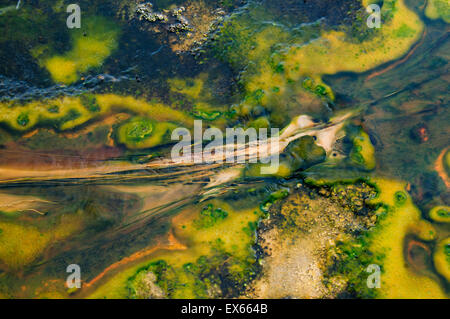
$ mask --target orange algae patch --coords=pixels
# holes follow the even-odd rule
[[[438,174],[444,182],[447,188],[450,188],[450,178],[447,173],[445,168],[445,164],[447,164],[443,161],[448,161],[448,158],[450,158],[449,147],[447,147],[443,150],[442,150],[434,164],[434,168]]]

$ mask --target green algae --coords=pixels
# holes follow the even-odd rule
[[[212,227],[217,223],[227,218],[228,214],[226,211],[220,208],[214,208],[213,204],[209,204],[201,210],[199,218],[194,220],[194,222],[193,222],[196,227],[200,229],[205,228]]]
[[[49,11],[46,4],[42,4],[44,6],[39,8],[30,6],[24,6],[17,11],[13,5],[14,10],[10,9],[2,12],[2,18],[0,22],[0,28],[2,32],[0,35],[0,41],[1,43],[20,41],[31,44],[32,47],[40,43],[39,38],[42,34],[46,34],[48,38],[48,42],[54,42],[61,41],[64,36],[64,32],[65,20]]]
[[[450,207],[446,206],[436,206],[431,209],[429,213],[429,217],[435,222],[440,223],[449,223],[450,221]]]
[[[434,253],[433,258],[435,267],[438,273],[443,276],[446,280],[448,282],[450,282],[450,238],[446,238],[439,242],[436,247]]]
[[[415,30],[409,27],[405,24],[402,24],[398,29],[394,30],[393,35],[395,37],[400,38],[404,38],[413,37],[415,34]]]
[[[325,163],[317,165],[307,169],[301,173],[307,183],[311,185],[318,186],[322,186],[331,184],[335,184],[340,182],[350,184],[367,179],[368,173],[355,168],[342,167],[331,162],[325,162]]]
[[[146,119],[139,118],[135,118],[126,124],[127,125],[122,126],[127,139],[135,141],[140,141],[146,138],[152,133],[154,125],[150,120]]]
[[[196,118],[208,121],[213,121],[219,118],[222,114],[220,111],[207,111],[203,109],[195,108],[193,109],[192,115]]]
[[[84,94],[80,96],[80,100],[84,107],[90,111],[91,112],[99,112],[101,108],[100,107],[94,94]],[[51,111],[53,110],[49,109],[49,112],[55,113],[59,113],[55,111],[58,109]]]
[[[147,118],[135,117],[118,128],[117,139],[120,144],[124,144],[128,149],[138,149],[151,148],[166,143],[170,142],[170,132],[177,126],[168,122],[155,122]]]
[[[383,28],[372,38],[360,43],[355,43],[346,41],[343,33],[338,31],[332,31],[322,34],[321,38],[316,41],[311,42],[303,46],[293,45],[287,53],[286,58],[286,67],[289,71],[287,76],[294,80],[298,79],[303,75],[307,75],[314,79],[320,79],[322,75],[346,71],[355,72],[362,72],[366,71],[405,54],[418,39],[423,29],[423,24],[414,12],[407,8],[402,0],[394,0],[390,1],[384,1],[381,14],[392,14],[392,18],[383,24]],[[408,37],[397,38],[395,35],[398,30],[408,30]],[[389,4],[395,5],[395,10],[389,9]],[[302,65],[298,71],[294,68],[298,64]],[[344,58],[350,56],[354,57],[352,59]]]
[[[285,198],[289,195],[289,190],[285,189],[281,189],[279,190],[274,192],[270,194],[268,198],[262,202],[262,204],[260,206],[261,211],[265,212],[267,213],[272,205],[276,202]]]
[[[441,19],[447,23],[450,23],[450,5],[448,1],[446,0],[430,0],[428,1],[427,2],[427,6],[425,10],[425,13],[428,18],[433,19]]]
[[[287,178],[299,170],[308,168],[326,160],[326,153],[324,149],[316,144],[314,138],[311,136],[303,136],[289,144],[280,156],[278,168],[274,173],[263,175],[264,176],[272,176],[280,178]],[[248,164],[244,172],[245,176],[250,177],[261,176],[261,170],[263,167],[267,167],[272,164],[266,164],[258,163],[256,164]]]
[[[191,117],[185,113],[174,109],[162,103],[153,101],[149,102],[128,96],[123,96],[112,94],[84,94],[78,97],[64,97],[60,99],[55,99],[40,101],[35,101],[23,104],[16,104],[8,102],[0,102],[0,121],[16,131],[23,132],[39,126],[54,128],[63,131],[77,128],[91,120],[100,120],[101,117],[115,112],[125,111],[135,115],[145,116],[150,118],[155,121],[159,121],[158,128],[154,130],[159,134],[152,143],[148,142],[148,144],[156,144],[168,130],[173,128],[172,124],[167,121],[183,124],[188,127],[192,126]]]
[[[259,38],[257,43],[249,39],[249,51],[246,43],[234,58],[223,56],[223,61],[229,59],[233,68],[240,69],[257,61],[256,68],[250,67],[242,73],[242,83],[244,87],[244,102],[238,107],[240,119],[250,118],[247,124],[251,127],[270,127],[271,123],[281,123],[290,116],[284,114],[289,107],[283,108],[284,103],[279,103],[290,95],[295,95],[305,89],[307,96],[313,96],[314,101],[330,101],[333,96],[331,91],[320,78],[309,75],[296,81],[290,78],[284,79],[288,72],[301,72],[301,63],[290,68],[287,64],[285,52],[279,48],[270,48],[271,58],[266,60],[267,52],[263,46],[270,41],[260,41],[281,35],[285,40],[284,31],[289,32],[275,25],[271,30],[267,29],[265,35]],[[147,118],[150,122],[164,117],[165,110],[172,110],[178,120],[184,121],[190,117],[165,105],[161,109],[159,115],[154,116],[151,112],[160,108],[152,102],[141,103],[133,99],[132,106],[128,108],[125,101],[132,101],[125,97],[110,97],[119,102],[105,102],[106,98],[99,97],[98,101],[96,95],[88,95],[85,100],[83,95],[75,104],[77,109],[85,108],[81,112],[74,109],[67,111],[65,107],[57,105],[46,106],[48,113],[58,114],[62,117],[46,118],[46,112],[33,124],[35,117],[27,108],[10,121],[17,130],[28,130],[39,125],[53,125],[62,130],[75,129],[93,119],[98,119],[107,113],[105,105],[114,109],[130,111],[133,115]],[[156,279],[156,283],[162,286],[163,293],[168,293],[172,296],[187,296],[208,297],[215,296],[209,292],[217,288],[219,281],[204,274],[197,269],[204,269],[205,265],[215,265],[208,268],[206,272],[212,272],[211,268],[219,268],[228,257],[226,253],[215,252],[182,265],[184,272],[173,275],[174,267],[166,263],[164,267],[157,268],[153,265],[144,271],[130,281],[130,297],[148,297],[144,295],[139,295],[136,291],[143,291],[142,287],[132,285],[148,280],[145,276],[149,272],[161,273],[162,277]],[[204,101],[208,99],[204,91],[198,89],[194,80],[193,91],[179,90],[172,90],[185,96],[193,102],[202,100],[190,114],[194,117],[212,121],[219,118],[220,111],[215,110],[216,106]],[[149,133],[144,126],[143,134],[126,134],[122,143],[129,148],[144,148],[159,145],[159,142],[139,145],[127,142],[127,138],[146,140],[156,132],[165,131],[152,127]],[[371,156],[367,156],[368,161],[364,161],[364,146],[359,145],[370,139],[365,136],[355,144],[351,153],[359,159],[353,162],[356,166],[368,170],[366,163],[370,162]],[[296,167],[306,168],[301,161],[288,155],[288,159],[283,164],[287,172],[279,175],[284,177],[291,176]],[[401,25],[392,32],[396,37],[409,38],[416,36],[416,31],[406,25]],[[394,195],[394,206],[400,208],[407,204],[409,198],[405,190],[398,190]],[[274,77],[274,84],[266,89],[263,85],[252,87],[254,78],[265,75]],[[340,173],[350,177],[347,181],[352,182],[365,177],[366,173],[357,170],[343,169]],[[363,245],[363,249],[344,247],[345,254],[354,259],[357,254],[363,255],[366,251],[367,245]],[[256,223],[249,220],[242,229],[248,236],[254,233]],[[387,12],[387,4],[395,4],[391,1],[385,3],[383,15],[393,18],[396,12],[393,8]],[[338,173],[321,171],[324,177],[323,184],[327,176],[335,175],[335,181],[343,180]],[[418,237],[427,239],[429,229],[424,227],[427,231],[417,231]],[[259,65],[267,66],[267,74],[258,74]],[[253,46],[262,52],[248,55],[245,53],[253,50]],[[375,33],[369,37],[357,41],[362,42],[375,38],[377,34]],[[307,173],[317,172],[320,167],[316,165]],[[245,272],[234,272],[233,275],[240,278]],[[363,291],[362,295],[373,296],[373,292]],[[230,37],[229,41],[239,41],[240,37]],[[262,107],[264,116],[255,115]],[[364,284],[359,276],[354,282]],[[246,268],[238,262],[236,268]],[[184,289],[184,282],[188,282],[189,288]],[[254,27],[249,25],[243,34]],[[217,250],[219,245],[215,242],[213,249]],[[177,288],[183,291],[179,294],[174,292]],[[90,114],[99,112],[98,116]],[[198,280],[203,275],[204,280]],[[320,37],[317,33],[314,37]]]
[[[448,150],[444,156],[443,161],[443,163],[444,167],[448,175],[450,176],[450,149],[449,152]]]
[[[343,276],[347,282],[345,293],[352,297],[365,298],[377,298],[377,290],[369,288],[367,284],[367,272],[365,271],[369,265],[376,264],[382,264],[386,256],[382,254],[375,255],[368,250],[369,241],[366,235],[360,235],[354,240],[339,240],[333,248],[333,252],[338,256],[333,262],[333,268],[329,270],[326,276],[325,283],[328,285],[334,275]]]
[[[438,282],[425,275],[417,273],[407,266],[403,252],[405,241],[408,235],[413,235],[424,241],[432,241],[436,239],[436,231],[432,225],[421,217],[421,213],[404,190],[404,183],[392,180],[370,177],[366,181],[377,189],[377,196],[369,203],[379,208],[377,225],[372,228],[370,232],[357,239],[343,244],[344,250],[348,250],[348,247],[365,247],[361,257],[368,262],[373,262],[381,267],[381,287],[375,291],[367,291],[363,286],[363,279],[355,268],[354,262],[348,259],[344,259],[342,272],[347,275],[356,287],[360,287],[361,297],[394,298],[446,298],[446,294]],[[350,254],[357,254],[351,248]]]
[[[286,71],[283,60],[283,49],[286,44],[293,41],[307,41],[318,36],[319,23],[302,26],[302,31],[297,33],[279,24],[270,24],[262,22],[270,19],[270,13],[263,11],[258,5],[252,4],[243,10],[231,16],[214,35],[210,50],[211,54],[230,65],[238,76],[240,85],[242,89],[242,101],[234,107],[239,118],[245,119],[257,109],[262,107],[268,114],[268,118],[273,125],[286,125],[286,119],[281,115],[289,109],[291,105],[284,106],[281,100],[288,101],[290,96],[294,97],[297,94],[312,95],[306,99],[316,99],[314,90],[308,91],[290,81],[284,75]],[[319,96],[326,95],[318,90]],[[319,99],[313,103],[320,104]]]
[[[112,298],[116,297],[141,298],[197,298],[230,297],[238,296],[255,276],[259,267],[252,246],[255,242],[255,234],[246,230],[250,224],[259,220],[261,214],[255,213],[257,208],[236,209],[222,201],[214,200],[207,203],[206,210],[212,204],[211,211],[221,208],[220,216],[224,216],[227,211],[227,217],[215,223],[213,227],[198,227],[196,220],[202,219],[202,209],[192,208],[174,217],[173,224],[173,232],[177,239],[187,243],[186,249],[169,252],[162,251],[149,258],[145,261],[118,274],[87,297],[92,298]]]
[[[19,270],[27,266],[40,257],[43,252],[52,244],[65,239],[82,229],[84,222],[83,211],[75,211],[61,216],[57,218],[53,218],[52,224],[52,228],[48,229],[44,227],[38,227],[28,222],[23,222],[11,220],[0,215],[0,226],[3,231],[0,235],[0,262],[9,270]]]
[[[424,27],[417,15],[404,4],[403,0],[390,0],[383,3],[382,9],[383,27],[364,39],[353,39],[351,30],[337,31],[323,31],[322,21],[289,28],[281,24],[262,23],[261,21],[270,21],[270,12],[262,12],[257,5],[250,4],[240,11],[230,16],[213,37],[211,51],[214,56],[227,63],[239,74],[238,78],[241,85],[242,101],[234,108],[239,118],[245,119],[252,115],[252,109],[262,107],[266,110],[271,125],[287,125],[286,119],[282,116],[295,109],[297,113],[315,114],[326,114],[324,105],[332,104],[335,99],[334,92],[321,78],[325,75],[331,75],[340,72],[363,72],[404,55],[419,38]],[[299,103],[290,105],[279,101],[294,101],[297,97]],[[365,1],[362,5],[367,6],[371,1]]]
[[[270,128],[270,122],[268,118],[264,116],[262,116],[253,120],[248,123],[248,127],[251,127],[256,129],[257,130],[261,129],[262,128]]]
[[[55,55],[47,57],[43,54],[39,54],[40,50],[37,47],[34,52],[36,57],[40,62],[50,73],[54,81],[66,84],[70,84],[78,80],[81,75],[93,68],[100,67],[108,56],[117,48],[117,40],[119,33],[119,29],[116,23],[100,16],[95,16],[91,17],[83,17],[83,22],[80,29],[75,29],[70,31],[71,42],[72,46],[71,50],[61,55]]]
[[[214,90],[211,83],[213,80],[211,79],[212,75],[207,73],[201,73],[193,78],[179,78],[177,77],[169,79],[167,82],[170,88],[172,98],[178,101],[174,104],[179,104],[186,108],[191,109],[190,114],[195,118],[207,121],[214,121],[214,125],[223,126],[226,121],[226,107],[222,104],[223,102],[215,98]]]
[[[151,135],[155,125],[150,119],[137,117],[132,119],[125,124],[120,127],[118,132],[119,136],[118,140],[122,143],[137,143],[141,142],[147,138]]]
[[[29,118],[27,113],[21,113],[17,118],[17,124],[24,127],[28,125],[29,121]]]
[[[143,298],[146,292],[148,297],[183,298],[209,298],[221,296],[229,296],[238,295],[241,290],[255,273],[256,269],[254,263],[250,260],[243,260],[236,257],[220,248],[221,243],[220,240],[215,243],[216,246],[209,255],[200,256],[196,261],[183,264],[181,268],[175,268],[166,263],[164,260],[159,260],[152,263],[147,267],[141,270],[134,276],[129,279],[128,286],[130,298]],[[155,274],[156,279],[154,283],[160,290],[160,295],[155,295],[155,289],[152,291],[145,287],[143,291],[139,289],[143,281],[143,276],[147,276],[150,272]]]

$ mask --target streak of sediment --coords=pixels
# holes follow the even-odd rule
[[[189,159],[173,160],[169,158],[156,159],[149,163],[141,164],[135,164],[123,161],[97,161],[94,166],[81,168],[34,170],[30,169],[24,170],[7,167],[0,167],[0,187],[6,187],[24,185],[51,185],[108,184],[144,181],[149,182],[168,183],[181,181],[188,182],[202,181],[206,182],[220,169],[236,166],[242,166],[243,162],[248,163],[259,158],[278,155],[293,141],[307,135],[317,137],[317,143],[329,151],[336,138],[336,133],[343,126],[345,121],[354,115],[352,111],[326,124],[319,124],[312,122],[306,115],[295,118],[289,126],[285,128],[279,136],[256,142],[225,144],[222,148],[222,152],[217,152],[213,154],[208,154],[206,159],[203,153],[194,153],[193,157]],[[241,157],[241,161],[233,160]]]

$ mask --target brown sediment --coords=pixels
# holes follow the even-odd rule
[[[132,115],[125,113],[117,113],[119,114],[112,115],[103,119],[102,121],[94,123],[82,129],[75,132],[61,134],[65,137],[70,138],[75,138],[93,131],[100,126],[105,125],[111,126],[110,127],[107,138],[106,145],[114,148],[115,144],[113,137],[112,139],[113,129],[113,125],[124,121],[130,118]]]
[[[70,150],[60,150],[38,151],[24,149],[19,144],[8,144],[6,149],[2,149],[0,153],[0,167],[4,169],[18,170],[47,171],[58,171],[63,169],[70,170],[78,168],[95,167],[99,166],[103,161],[120,156],[124,153],[120,148],[105,146],[90,148],[82,151]]]
[[[48,181],[62,179],[69,179],[92,178],[101,177],[108,174],[121,172],[122,171],[141,170],[146,167],[142,165],[124,163],[110,164],[104,164],[101,166],[97,166],[81,168],[77,167],[53,169],[50,165],[47,170],[40,167],[39,170],[32,167],[28,169],[17,169],[9,167],[4,167],[0,166],[0,183],[5,184],[24,180],[33,181]]]
[[[443,161],[444,157],[447,152],[449,148],[450,147],[447,147],[442,150],[434,164],[434,168],[445,184],[447,188],[450,188],[450,179],[446,172]]]
[[[92,132],[97,128],[100,126],[105,125],[111,126],[118,123],[128,119],[132,116],[131,115],[127,113],[118,113],[107,117],[100,121],[98,121],[87,126],[75,132],[68,132],[62,133],[62,136],[69,138],[76,138],[82,135],[86,135],[87,133]]]
[[[135,179],[185,181],[187,177],[189,181],[206,179],[215,174],[214,170],[224,166],[235,166],[240,164],[233,163],[228,165],[223,163],[225,153],[210,155],[209,160],[217,163],[209,164],[198,164],[196,160],[179,163],[169,158],[156,159],[146,164],[135,164],[123,161],[106,162],[106,160],[114,156],[104,156],[99,160],[95,156],[93,162],[85,158],[87,150],[82,153],[77,153],[73,151],[65,151],[65,154],[53,154],[57,151],[44,153],[30,152],[22,149],[13,148],[15,144],[0,152],[0,184],[15,184],[35,182],[57,182],[72,183],[104,181],[122,181]],[[281,146],[276,148],[270,147],[273,142],[273,138],[264,143],[254,145],[243,143],[236,150],[234,145],[223,145],[223,150],[227,151],[232,148],[236,156],[245,156],[249,159],[255,158],[262,152],[271,155],[282,152],[291,142],[307,135],[317,137],[317,144],[329,151],[336,139],[336,132],[342,127],[343,123],[355,114],[349,112],[326,124],[319,124],[306,128],[299,122],[300,117],[288,126],[280,138],[275,139]],[[107,152],[117,152],[122,154],[123,150],[105,146],[94,151],[93,156]],[[59,157],[69,163],[62,164],[57,162]],[[41,157],[48,161],[43,165]],[[11,161],[10,157],[14,157],[15,161]],[[170,167],[170,171],[162,170]],[[203,158],[203,153],[197,156]]]
[[[23,135],[23,138],[29,138],[35,135],[39,132],[39,129],[35,129],[35,130],[29,132]]]
[[[146,185],[142,186],[138,185],[134,185],[130,186],[126,185],[121,185],[103,186],[103,189],[114,192],[124,193],[136,195],[141,199],[142,203],[140,210],[144,214],[147,212],[154,211],[171,203],[175,203],[181,201],[186,198],[190,198],[196,194],[200,190],[201,186],[200,184],[190,184],[188,185],[180,183],[181,184],[172,184],[170,187],[161,185]]]
[[[421,37],[421,39],[408,53],[405,57],[399,60],[388,66],[382,70],[378,71],[372,73],[366,77],[365,81],[368,81],[372,79],[377,76],[381,75],[389,71],[408,60],[418,47],[423,44],[427,32],[425,28],[424,31]]]
[[[52,202],[37,197],[31,196],[26,196],[3,193],[0,193],[0,210],[3,212],[29,211],[34,211],[43,214],[36,209],[39,205],[48,204],[52,204]]]
[[[88,125],[81,129],[75,131],[69,132],[58,132],[52,129],[48,129],[38,128],[23,135],[22,138],[26,139],[30,138],[34,136],[42,130],[48,131],[56,135],[59,135],[64,138],[70,139],[74,139],[88,134],[94,131],[101,126],[108,126],[110,127],[105,145],[111,148],[115,146],[115,143],[112,137],[113,131],[113,125],[124,121],[130,118],[132,116],[127,113],[119,113],[112,115],[108,116],[94,123]],[[37,157],[49,157],[54,156],[55,151],[50,154],[41,154]],[[89,161],[90,159],[85,156],[80,155],[79,157],[80,161]],[[29,155],[34,156],[33,152],[26,151],[28,156],[25,158],[30,158]],[[114,152],[113,156],[117,156],[119,152]],[[93,152],[95,154],[99,154],[98,150]],[[56,159],[52,159],[51,162],[54,163]],[[58,155],[63,159],[64,159],[63,155]],[[78,165],[71,163],[71,165]],[[36,158],[32,159],[36,161]]]
[[[57,293],[58,289],[62,286],[64,286],[67,288],[67,284],[65,280],[61,279],[47,279],[42,285],[42,286],[36,288],[33,298],[39,299],[43,298],[48,299],[50,294],[50,299],[56,298],[57,299],[62,299],[63,297],[58,291]],[[33,293],[33,291],[29,291],[32,289],[27,289],[28,291],[20,296],[17,297],[20,298],[30,298],[30,293]]]
[[[168,243],[164,244],[158,244],[153,247],[142,250],[135,253],[128,257],[126,257],[119,261],[105,268],[102,272],[89,282],[83,284],[83,288],[89,288],[101,279],[107,274],[111,271],[147,256],[159,250],[183,250],[187,248],[184,244],[180,243],[170,231],[167,239]]]
[[[178,181],[182,183],[197,181],[202,184],[215,173],[214,169],[219,167],[223,164],[199,165],[195,166],[194,164],[179,167],[181,166],[169,161],[162,161],[152,167],[146,164],[135,164],[127,162],[106,162],[98,161],[89,164],[79,165],[72,165],[68,167],[59,167],[55,169],[51,166],[44,168],[43,166],[22,168],[16,168],[0,165],[0,184],[18,185],[24,183],[43,183],[41,182],[72,184],[107,182],[117,182],[122,183],[126,181],[137,180],[145,180],[149,181],[156,180],[160,182]],[[171,166],[175,170],[162,172],[158,169],[163,169]]]
[[[61,132],[59,133],[53,129],[43,129],[53,133],[58,134],[69,139],[78,138],[78,137],[94,131],[94,130],[100,126],[105,125],[111,126],[118,123],[128,119],[132,116],[127,113],[118,113],[113,115],[108,116],[100,120],[88,125],[81,129],[77,130],[73,132]],[[22,138],[31,138],[44,128],[37,128],[33,130],[22,135]]]
[[[111,127],[108,133],[107,140],[107,145],[111,147],[113,147],[115,144],[114,139],[112,137],[113,131],[114,131],[112,127]]]
[[[13,169],[22,169],[41,170],[69,168],[80,168],[98,166],[99,162],[122,155],[123,150],[114,146],[114,141],[111,136],[112,132],[112,126],[129,118],[131,115],[124,113],[118,113],[91,124],[75,132],[69,132],[59,133],[51,129],[37,128],[21,137],[27,139],[32,137],[42,130],[44,130],[67,139],[74,139],[92,132],[99,127],[105,125],[111,127],[106,145],[93,147],[83,150],[53,150],[45,152],[40,152],[26,149],[19,143],[14,142],[5,144],[6,148],[1,151],[0,156],[0,166],[7,167]]]
[[[431,252],[428,246],[421,242],[416,240],[411,240],[408,242],[407,249],[407,260],[410,265],[415,269],[419,271],[423,270],[424,266],[423,265],[419,265],[414,259],[412,255],[413,255],[413,249],[417,247],[423,249],[429,257],[430,255],[431,257]]]

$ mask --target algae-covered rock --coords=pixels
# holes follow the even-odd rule
[[[269,175],[281,178],[286,178],[290,176],[298,170],[307,168],[324,161],[326,157],[326,153],[324,149],[316,144],[314,138],[311,136],[304,136],[290,143],[280,156],[279,160],[279,164],[276,172]],[[261,176],[261,167],[272,165],[270,164],[259,164],[251,164],[247,166],[245,173],[246,176]]]
[[[361,129],[359,129],[357,133],[353,138],[353,147],[350,153],[350,160],[355,164],[367,170],[371,170],[374,169],[376,164],[375,159],[375,151],[374,147],[371,142],[368,134]]]
[[[351,206],[352,202],[361,201],[363,206],[374,194],[374,190],[366,184],[341,185],[340,189],[332,190],[328,188],[322,188],[318,189],[299,186],[292,190],[290,195],[271,206],[269,212],[270,218],[263,220],[258,230],[258,244],[264,252],[262,274],[256,281],[251,284],[250,296],[254,298],[333,298],[337,296],[349,286],[348,290],[364,288],[365,284],[365,278],[359,280],[360,284],[355,288],[356,279],[350,282],[348,277],[338,284],[337,276],[330,276],[331,269],[343,269],[342,264],[330,262],[329,253],[334,250],[336,243],[344,236],[348,236],[358,229],[372,226],[374,210],[365,215],[355,214]],[[372,260],[359,254],[352,257],[354,269],[360,269],[357,275],[364,277],[363,269]],[[364,252],[364,247],[354,248],[353,253]],[[341,197],[342,193],[349,194],[348,198]]]
[[[248,127],[252,127],[258,130],[262,128],[270,128],[270,122],[268,118],[263,116],[261,117],[256,118],[258,119],[253,120],[248,123]]]
[[[168,122],[155,122],[148,118],[140,117],[136,117],[131,119],[126,123],[119,127],[117,137],[118,142],[125,145],[128,149],[141,149],[154,147],[169,141],[170,131],[177,127],[173,124]]]

